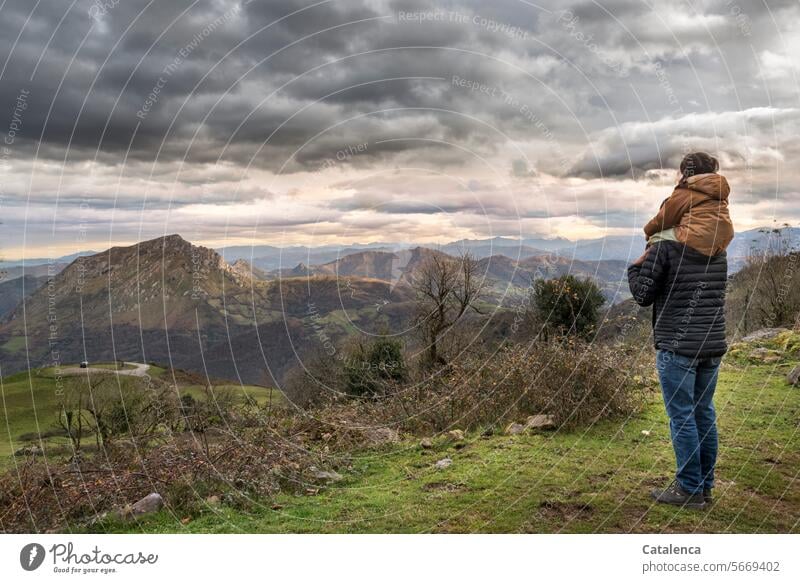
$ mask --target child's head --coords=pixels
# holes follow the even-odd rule
[[[717,172],[719,168],[718,160],[709,154],[702,152],[696,152],[685,155],[680,165],[680,174],[684,180],[692,176],[697,175]]]

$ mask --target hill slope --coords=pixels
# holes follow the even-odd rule
[[[656,395],[643,415],[624,423],[610,422],[571,433],[485,437],[469,435],[460,450],[440,439],[431,451],[409,441],[357,457],[343,481],[317,495],[301,497],[286,495],[245,512],[225,506],[208,509],[198,518],[186,524],[167,511],[136,524],[108,523],[95,529],[101,532],[325,532],[408,533],[427,532],[579,532],[797,532],[800,512],[800,491],[796,487],[796,473],[800,460],[800,439],[796,423],[800,415],[800,392],[783,383],[784,370],[765,366],[739,368],[726,365],[721,374],[716,401],[720,424],[721,446],[715,504],[707,511],[686,511],[651,503],[648,490],[668,480],[674,468],[669,430],[660,397]],[[433,463],[445,457],[453,459],[451,467],[437,471]]]
[[[191,244],[175,234],[127,247],[117,247],[92,256],[78,258],[54,278],[52,285],[38,290],[12,312],[0,329],[0,359],[4,375],[32,366],[44,366],[62,362],[122,360],[159,363],[204,374],[258,384],[272,385],[314,345],[315,331],[309,319],[338,313],[342,325],[327,332],[331,339],[344,332],[347,322],[362,319],[360,311],[370,309],[384,300],[400,304],[409,297],[400,291],[392,291],[386,283],[359,279],[317,277],[265,282],[251,276],[252,271],[243,262],[230,266],[216,251]],[[23,353],[26,336],[30,354]],[[385,323],[385,317],[374,321],[374,325]]]

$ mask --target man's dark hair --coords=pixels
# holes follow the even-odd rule
[[[707,153],[701,152],[689,153],[684,157],[680,165],[680,171],[684,179],[696,175],[717,172],[719,168],[719,163],[717,159]]]

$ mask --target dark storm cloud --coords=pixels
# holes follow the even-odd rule
[[[223,161],[291,172],[311,170],[349,144],[369,143],[369,149],[343,164],[385,163],[398,153],[417,153],[424,162],[433,146],[419,141],[386,141],[411,136],[455,143],[487,155],[508,141],[523,142],[551,134],[568,151],[585,151],[572,165],[573,174],[616,176],[674,163],[674,148],[668,144],[658,153],[665,136],[610,142],[624,124],[709,112],[739,111],[769,103],[780,109],[797,96],[780,75],[772,75],[769,87],[752,81],[760,72],[759,50],[781,51],[772,20],[797,18],[797,3],[771,3],[769,15],[758,3],[717,1],[685,7],[629,1],[530,4],[514,0],[492,3],[469,0],[432,3],[413,0],[250,1],[214,0],[79,2],[8,0],[0,11],[0,55],[8,58],[0,86],[0,109],[9,113],[21,89],[31,92],[22,129],[14,145],[16,151],[70,162],[96,158],[104,163],[120,163],[123,156],[140,162],[186,160],[187,164]],[[555,167],[533,160],[538,171],[560,173]],[[453,83],[454,77],[469,82],[465,87]],[[458,159],[457,152],[441,158]]]

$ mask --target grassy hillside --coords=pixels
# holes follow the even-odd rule
[[[720,380],[716,401],[719,418],[721,443],[715,506],[706,511],[684,511],[651,503],[648,493],[652,487],[664,484],[673,472],[673,460],[664,408],[656,394],[643,414],[625,422],[607,422],[570,433],[511,436],[469,434],[464,442],[436,441],[432,449],[422,449],[415,440],[369,452],[354,459],[343,480],[311,496],[280,495],[276,500],[254,502],[247,510],[208,504],[202,514],[191,519],[165,511],[137,523],[104,522],[94,527],[97,531],[122,532],[658,532],[797,532],[800,528],[800,488],[796,488],[800,461],[800,390],[788,386],[783,379],[790,363],[779,365],[725,364]],[[447,469],[436,470],[435,462],[448,456],[454,462]]]
[[[29,377],[27,372],[19,373],[0,380],[0,470],[11,464],[13,452],[25,446],[40,445],[46,450],[58,451],[57,446],[67,446],[68,440],[56,429],[55,424],[59,403],[55,370],[51,368],[34,369]],[[232,384],[227,381],[214,381],[213,390],[233,392],[241,398],[263,403],[271,399],[275,402],[285,402],[280,391],[258,386]],[[189,375],[178,371],[174,379],[180,395],[190,394],[197,399],[205,399],[205,391],[197,375]],[[119,386],[122,394],[136,386],[134,377],[118,376]],[[173,375],[165,369],[151,365],[147,372],[153,377],[168,379]],[[93,377],[97,375],[113,374],[114,364],[93,363],[92,368],[109,368],[109,373],[92,373]],[[135,368],[131,365],[126,365],[126,369]]]

